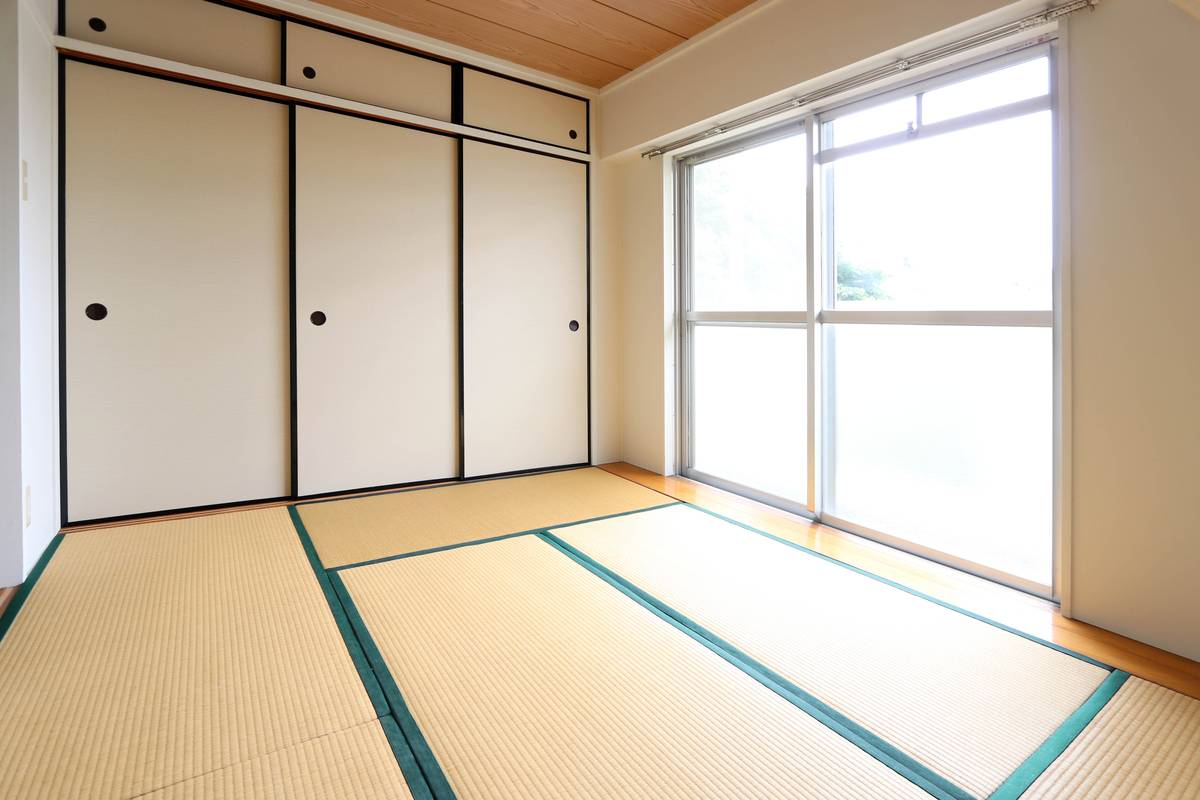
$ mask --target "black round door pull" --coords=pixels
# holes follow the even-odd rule
[[[578,135],[577,131],[573,129],[571,129],[568,134],[570,139],[573,139],[571,140],[577,139]]]
[[[85,307],[85,313],[88,318],[95,321],[99,321],[105,319],[108,314],[108,311],[105,305],[98,303],[91,303]]]
[[[573,332],[578,331],[579,327],[579,323],[575,320],[571,320],[569,324],[569,329]]]
[[[102,19],[98,17],[91,17],[88,22],[89,27],[94,31],[99,32],[103,32],[106,30],[107,26],[106,22]]]
[[[303,76],[308,79],[312,79],[316,77],[316,71],[313,67],[309,66],[305,66],[302,71]]]
[[[310,316],[310,320],[314,326],[323,326],[327,320],[325,313],[321,311],[314,311]]]

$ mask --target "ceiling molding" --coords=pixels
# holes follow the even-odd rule
[[[775,2],[777,0],[756,0],[693,36],[680,45],[643,64],[620,78],[601,87],[600,95],[604,95],[640,78],[692,48],[720,35],[730,28]]]

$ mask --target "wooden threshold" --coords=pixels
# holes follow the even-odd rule
[[[2,615],[20,587],[20,585],[17,586],[0,588],[0,615]]]
[[[461,483],[463,481],[449,480],[409,486],[391,487],[320,495],[315,497],[286,498],[259,502],[240,503],[230,506],[184,511],[178,513],[150,514],[115,520],[103,520],[93,523],[85,523],[73,524],[60,530],[63,535],[140,524],[207,516],[217,514],[247,511],[306,503],[316,501],[332,501],[381,494],[387,494],[405,490],[430,488]]]
[[[1077,620],[1064,618],[1056,604],[919,557],[702,483],[677,476],[663,476],[623,462],[600,465],[604,470],[667,495],[739,521],[1001,623],[1071,649],[1142,678],[1200,699],[1200,663]]]

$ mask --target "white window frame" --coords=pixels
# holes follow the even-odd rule
[[[1070,416],[1068,273],[1069,235],[1064,163],[1067,139],[1063,109],[1066,82],[1063,27],[1056,33],[1002,52],[981,53],[969,62],[956,64],[920,79],[848,101],[799,110],[796,116],[777,126],[679,156],[674,160],[676,211],[677,312],[677,349],[678,471],[683,475],[840,529],[1057,602],[1069,616],[1069,458]],[[832,453],[824,444],[829,441],[831,418],[824,413],[831,387],[829,342],[822,329],[826,324],[870,324],[1044,327],[1053,330],[1053,440],[1052,582],[1049,587],[824,513]],[[1046,109],[1051,110],[1054,243],[1051,310],[931,310],[839,309],[834,306],[833,263],[823,231],[828,210],[820,182],[820,166],[839,157],[890,146],[917,136],[934,136]],[[806,269],[807,309],[783,312],[695,311],[691,309],[691,166],[798,133],[807,137]],[[807,496],[804,505],[699,471],[693,466],[692,335],[697,325],[783,326],[804,328],[808,332],[807,375]],[[919,121],[915,132],[906,131],[820,152],[820,124],[862,109],[1042,56],[1049,57],[1050,94],[927,125]]]
[[[788,122],[761,132],[676,160],[676,198],[679,205],[676,251],[679,266],[677,285],[680,326],[678,363],[681,367],[678,384],[680,432],[679,471],[686,476],[810,518],[814,515],[809,506],[701,471],[694,467],[692,448],[694,434],[692,356],[692,339],[695,328],[701,326],[722,326],[764,328],[807,328],[811,341],[811,294],[806,294],[806,310],[785,311],[692,311],[690,231],[692,203],[691,168],[700,164],[783,139],[807,134],[806,123],[802,120]],[[813,452],[810,444],[807,462],[811,472]]]

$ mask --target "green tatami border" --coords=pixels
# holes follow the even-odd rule
[[[302,546],[336,623],[343,640],[371,701],[377,717],[384,717],[390,713],[385,694],[367,658],[344,609],[316,552],[310,537],[294,506],[288,506],[288,513]]]
[[[1067,748],[1107,704],[1131,676],[1122,670],[1114,670],[1082,705],[1076,710],[989,796],[987,800],[1015,800],[1031,787],[1037,779]]]
[[[358,615],[355,609],[347,610],[337,592],[329,575],[321,563],[305,527],[294,506],[288,506],[289,516],[350,656],[397,762],[415,800],[435,800],[427,780],[409,741],[394,716],[400,712],[391,707],[383,683],[370,661],[352,623],[352,616]]]
[[[456,796],[441,767],[408,707],[398,686],[388,668],[385,660],[360,614],[347,588],[339,575],[331,571],[329,578],[346,611],[374,672],[378,676],[391,709],[391,714],[410,750],[423,778],[422,786],[426,786],[434,800],[456,800]]]
[[[682,504],[681,501],[673,500],[671,502],[568,522],[551,524],[516,532],[501,534],[414,551],[407,552],[326,568],[330,573],[334,573],[397,560],[499,541],[515,537],[538,534],[552,528],[557,529],[660,509]]]
[[[940,800],[974,800],[972,795],[914,759],[727,642],[617,574],[548,531],[542,531],[538,537],[657,616],[736,667],[907,780]]]
[[[1130,675],[1083,654],[975,613],[797,543],[688,502],[681,504],[756,534],[854,572],[1027,640],[1110,672],[1086,701],[1062,722],[1048,738],[1010,774],[997,790],[988,796],[988,800],[1016,800],[1063,752],[1112,697]],[[765,674],[770,680],[823,706],[822,702],[720,637],[704,628],[572,545],[555,536],[551,529],[543,537],[570,556],[615,585],[628,591],[636,599],[660,610],[666,615],[730,652],[753,675]],[[907,756],[924,771],[937,774]],[[965,791],[948,784],[967,797],[971,797]],[[840,716],[839,712],[829,708],[831,713]],[[875,735],[863,729],[868,736]]]
[[[25,580],[17,590],[0,619],[0,643],[4,639],[29,595],[32,591],[65,537],[64,533],[60,532],[54,535],[41,556]]]
[[[819,552],[803,545],[702,507],[682,500],[680,504],[724,521],[820,559],[847,569],[945,608],[964,615],[1030,641],[1083,661],[1099,668],[1112,672],[1114,667],[1076,651],[976,613],[903,584]]]

